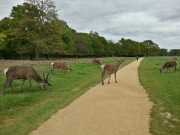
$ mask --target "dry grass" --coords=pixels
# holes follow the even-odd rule
[[[87,62],[92,61],[93,58],[81,58],[77,59],[73,58],[72,59],[68,59],[56,60],[43,60],[39,61],[25,60],[3,60],[5,59],[0,60],[0,74],[3,74],[3,70],[8,67],[11,66],[20,65],[18,66],[22,65],[27,66],[32,66],[37,70],[46,70],[51,68],[51,63],[55,61],[58,61],[66,63],[67,66],[69,66],[72,64],[70,63],[79,62]],[[111,60],[113,58],[111,57],[107,58],[98,58],[100,61],[105,60],[109,60],[107,59]],[[49,63],[49,68],[48,66],[44,66],[44,65],[48,65]],[[39,65],[43,65],[41,66],[39,66]],[[36,65],[37,65],[38,65],[37,67]]]

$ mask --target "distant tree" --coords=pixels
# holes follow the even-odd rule
[[[17,36],[14,38],[17,38],[25,40],[30,43],[27,43],[28,47],[31,46],[35,53],[36,59],[38,59],[40,53],[44,53],[48,55],[52,49],[52,48],[56,48],[56,50],[63,49],[65,45],[62,39],[63,38],[59,38],[60,34],[60,24],[58,21],[56,8],[54,2],[50,0],[45,0],[41,1],[37,0],[25,0],[26,2],[21,5],[16,6],[18,7],[13,7],[13,9],[11,15],[16,22],[17,20],[17,26],[13,34]]]
[[[93,50],[93,55],[98,56],[102,56],[105,52],[103,43],[101,42],[101,38],[97,32],[90,31],[89,35],[91,39],[92,44],[91,45],[93,46],[91,46]]]
[[[2,44],[7,37],[5,34],[1,33],[0,34],[0,45]],[[0,47],[0,48],[1,48],[2,47]]]
[[[169,51],[169,55],[172,56],[180,56],[180,49],[172,49]]]
[[[148,55],[153,56],[159,56],[160,52],[160,49],[158,45],[151,40],[146,40],[142,42],[144,43],[143,44],[147,47]]]
[[[160,51],[160,56],[167,56],[168,54],[168,50],[163,48],[161,48]]]
[[[82,33],[76,33],[75,37],[74,38],[75,43],[74,41],[74,46],[75,48],[74,53],[76,57],[79,55],[87,55],[89,53],[88,50],[88,45],[85,39],[84,38]]]
[[[118,44],[121,45],[122,51],[122,55],[129,56],[135,56],[141,54],[140,43],[132,40],[131,39],[127,39],[121,38],[121,40],[119,40]]]

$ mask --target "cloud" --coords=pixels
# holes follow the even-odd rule
[[[55,0],[56,6],[58,10],[59,19],[66,21],[69,26],[74,29],[78,32],[84,32],[88,33],[91,31],[96,31],[100,36],[104,36],[108,40],[112,40],[116,42],[122,38],[126,38],[141,42],[150,39],[154,42],[158,44],[160,48],[174,49],[178,49],[180,43],[179,39],[180,35],[180,0],[158,0],[160,1],[152,0],[148,0],[144,1],[140,0],[90,0],[92,1],[86,0],[65,0],[63,1]],[[23,0],[9,1],[11,0],[1,0],[0,3],[0,18],[7,17],[11,10],[12,6],[23,3]]]

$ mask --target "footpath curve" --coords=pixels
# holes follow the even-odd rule
[[[148,96],[139,81],[138,74],[138,68],[142,58],[137,61],[135,61],[128,65],[120,69],[117,73],[117,79],[118,83],[115,83],[114,79],[114,75],[111,76],[111,84],[107,83],[108,79],[104,80],[105,85],[98,84],[94,87],[89,90],[84,94],[80,97],[71,103],[70,105],[63,109],[61,109],[48,120],[39,127],[38,129],[31,132],[30,135],[92,135],[150,135],[149,129],[150,117],[150,112],[152,107],[152,103],[149,100]]]

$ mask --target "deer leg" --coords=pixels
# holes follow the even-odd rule
[[[28,80],[30,85],[30,89],[32,93],[33,92],[32,88],[31,79],[29,77]]]
[[[12,84],[13,82],[13,80],[10,80],[9,84],[13,92],[16,93],[14,89]]]
[[[110,80],[111,74],[109,76],[108,84],[110,84]]]
[[[2,91],[3,89],[2,94],[4,95],[5,94],[5,90],[8,83],[9,85],[11,80],[8,80],[4,83],[3,87]]]
[[[168,66],[166,72],[166,74],[168,70]]]
[[[20,92],[22,91],[23,84],[24,86],[25,78],[24,80],[23,78],[21,87]]]
[[[105,74],[104,73],[103,71],[101,76],[102,78],[102,85],[104,85],[104,79],[103,78]]]
[[[54,68],[52,68],[51,70],[51,74],[53,72]]]
[[[116,77],[116,73],[114,74],[115,76],[115,82],[117,83]]]

